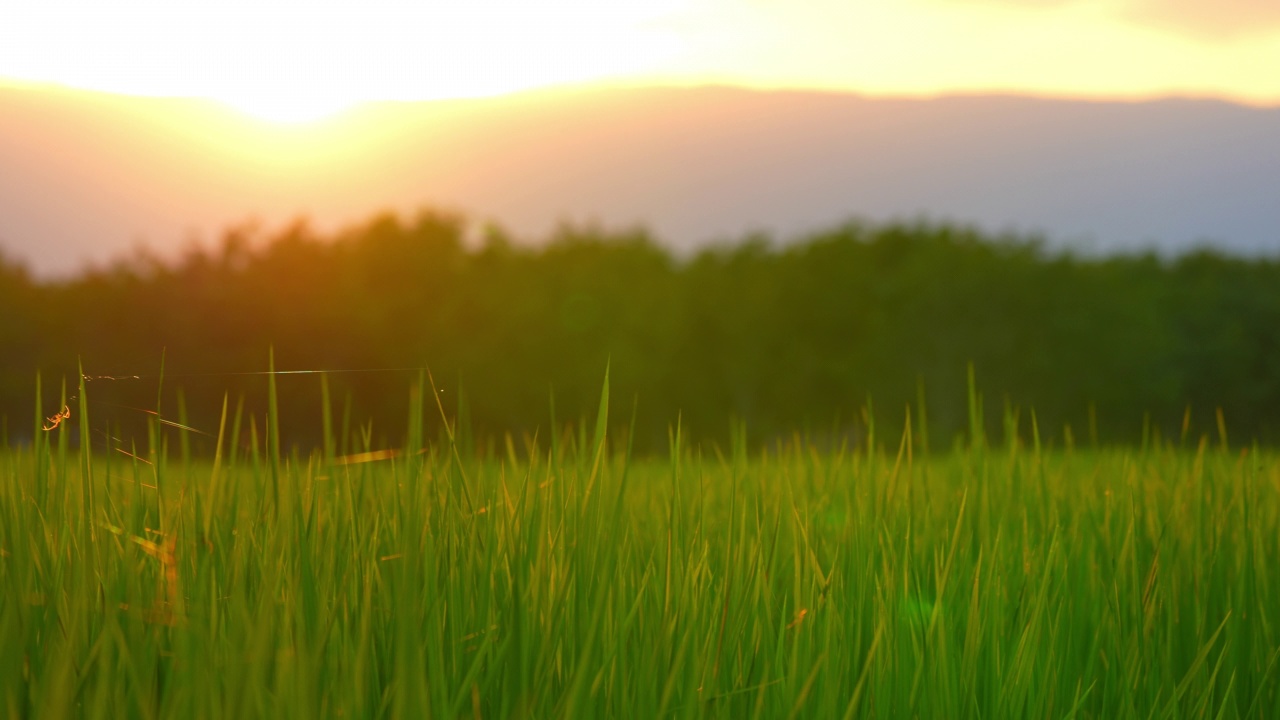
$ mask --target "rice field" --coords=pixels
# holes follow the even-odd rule
[[[224,405],[214,458],[193,458],[179,446],[185,431],[158,416],[142,441],[80,453],[71,435],[89,436],[95,407],[83,384],[60,420],[38,417],[34,444],[0,451],[0,716],[16,718],[1280,718],[1280,572],[1280,456],[1266,449],[1230,446],[1225,437],[1124,448],[1049,447],[1029,418],[1007,418],[1005,438],[986,440],[979,431],[947,452],[923,454],[918,430],[871,428],[866,439],[820,450],[802,436],[751,449],[739,435],[722,448],[690,446],[673,417],[669,451],[659,458],[632,455],[623,418],[610,415],[607,378],[596,423],[500,441],[492,452],[464,452],[452,430],[426,439],[423,415],[444,411],[428,391],[413,407],[403,446],[340,452],[327,414],[325,446],[311,453],[281,448],[274,412],[257,418]]]

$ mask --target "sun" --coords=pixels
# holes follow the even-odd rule
[[[224,93],[216,98],[221,103],[243,114],[258,120],[279,125],[297,125],[319,122],[340,114],[364,102],[360,98],[343,97],[310,91],[305,88],[279,89],[262,88],[249,91]]]
[[[431,100],[498,95],[520,90],[632,76],[666,64],[679,52],[680,42],[664,19],[688,0],[645,0],[634,5],[582,0],[473,0],[456,4],[385,0],[363,4],[347,0],[303,5],[289,0],[194,0],[182,3],[143,0],[129,11],[108,10],[92,0],[70,0],[52,9],[38,3],[20,13],[17,23],[0,44],[0,76],[120,94],[211,99],[265,122],[294,125],[320,121],[364,102]]]

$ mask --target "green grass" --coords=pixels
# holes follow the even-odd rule
[[[71,431],[90,432],[93,404],[80,387],[74,416],[27,447],[0,451],[0,717],[680,718],[1264,718],[1280,716],[1280,572],[1280,458],[1270,452],[1213,446],[1047,451],[1037,441],[979,444],[924,458],[909,435],[885,450],[866,445],[820,452],[800,438],[750,453],[739,437],[723,452],[686,448],[675,425],[667,458],[629,458],[627,437],[609,435],[607,380],[594,430],[508,440],[497,452],[471,457],[452,434],[425,443],[424,415],[437,410],[429,393],[412,406],[409,438],[398,455],[339,456],[329,417],[324,448],[310,455],[282,451],[276,422],[224,408],[216,459],[201,461],[168,447],[182,432],[157,422],[148,441],[90,455],[71,448]]]

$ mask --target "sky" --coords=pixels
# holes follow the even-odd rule
[[[0,83],[46,83],[126,94],[212,98],[269,121],[298,122],[321,118],[365,101],[477,97],[563,84],[668,85],[728,84],[747,87],[837,90],[879,95],[928,95],[997,92],[1080,98],[1214,97],[1252,104],[1280,105],[1280,1],[1273,0],[658,0],[615,2],[596,0],[470,0],[459,2],[244,0],[130,0],[13,0],[0,7]]]

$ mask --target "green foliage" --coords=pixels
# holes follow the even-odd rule
[[[666,422],[679,414],[688,441],[725,445],[731,423],[742,423],[754,448],[799,430],[831,447],[862,438],[869,424],[898,428],[926,388],[929,406],[915,408],[920,435],[938,451],[971,432],[966,371],[971,365],[985,393],[982,431],[996,438],[1005,407],[1018,414],[1034,406],[1045,444],[1191,438],[1214,431],[1219,408],[1238,439],[1280,439],[1280,262],[1229,258],[1205,251],[1166,261],[1151,255],[1092,258],[1049,252],[1032,239],[997,238],[950,226],[847,224],[783,246],[758,238],[677,258],[642,233],[565,227],[537,248],[514,243],[494,227],[480,243],[469,243],[463,218],[425,212],[409,222],[387,214],[332,238],[319,238],[302,222],[270,237],[247,228],[228,233],[216,250],[193,249],[168,265],[145,257],[63,282],[38,283],[0,261],[0,300],[25,309],[0,324],[0,413],[13,428],[31,405],[30,376],[73,377],[79,357],[90,374],[152,376],[92,386],[102,418],[126,431],[143,421],[131,407],[153,408],[158,359],[167,356],[170,392],[183,391],[193,427],[214,428],[224,394],[245,398],[247,414],[262,418],[268,402],[262,378],[225,374],[261,370],[270,347],[278,369],[362,370],[405,367],[408,371],[332,375],[329,395],[358,431],[373,417],[373,439],[404,435],[405,385],[423,367],[430,367],[449,406],[465,419],[464,444],[493,442],[506,430],[529,432],[546,427],[549,388],[569,420],[592,413],[597,370],[609,359],[615,398],[640,398],[634,431],[637,447],[650,452],[667,446]],[[319,446],[326,439],[312,379],[280,376],[275,387],[285,435],[280,448]],[[208,455],[210,437],[192,439]],[[879,418],[864,416],[870,398]]]
[[[1280,457],[1213,447],[1060,452],[990,442],[918,459],[904,436],[895,457],[875,450],[823,452],[802,440],[750,455],[739,439],[730,455],[713,457],[683,445],[677,424],[666,460],[633,458],[607,429],[615,381],[612,367],[599,390],[594,436],[565,431],[557,455],[545,440],[509,436],[499,452],[464,458],[442,403],[443,438],[432,442],[423,421],[434,403],[414,388],[404,453],[277,455],[263,436],[237,454],[223,404],[214,463],[169,461],[166,429],[136,453],[77,454],[66,444],[73,422],[44,433],[35,447],[0,451],[0,710],[5,717],[643,718],[1266,718],[1280,714],[1280,599],[1272,572],[1280,523]],[[96,393],[78,412],[97,421]]]

